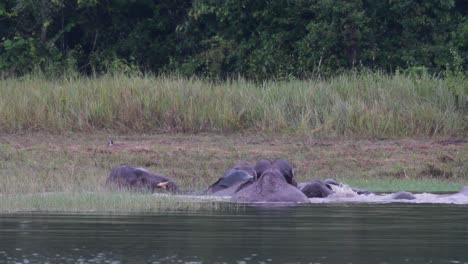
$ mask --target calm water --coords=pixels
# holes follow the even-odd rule
[[[241,212],[196,213],[95,216],[51,214],[35,215],[0,215],[0,263],[210,263],[468,263],[468,206],[395,204],[365,205],[322,205],[285,208],[249,208]]]

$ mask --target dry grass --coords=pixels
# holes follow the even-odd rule
[[[334,178],[345,182],[349,181],[358,187],[375,187],[375,182],[381,180],[416,181],[429,179],[441,183],[455,183],[441,188],[447,190],[455,190],[462,184],[468,184],[468,142],[461,140],[418,140],[408,139],[379,141],[375,140],[321,139],[312,137],[296,136],[234,134],[228,135],[205,134],[193,135],[179,134],[129,135],[121,136],[103,133],[85,134],[53,135],[41,133],[19,135],[2,134],[0,144],[0,193],[11,194],[53,192],[105,192],[103,186],[111,167],[120,164],[130,164],[144,167],[172,178],[185,190],[200,190],[215,181],[226,170],[239,161],[255,161],[262,158],[286,158],[294,165],[298,180]],[[384,184],[384,189],[392,190],[392,184]],[[115,142],[111,147],[106,144],[111,138]]]
[[[227,169],[240,161],[253,161],[263,158],[286,158],[295,166],[298,182],[315,178],[335,178],[354,187],[366,188],[372,191],[455,191],[464,185],[468,185],[468,143],[463,140],[418,140],[408,139],[379,141],[375,140],[321,139],[305,136],[234,134],[227,135],[211,134],[189,135],[185,134],[121,135],[100,132],[91,134],[71,133],[56,135],[46,133],[0,134],[0,212],[35,211],[98,212],[136,212],[195,210],[241,209],[241,207],[220,201],[206,201],[183,196],[155,195],[132,193],[110,193],[103,186],[112,166],[120,164],[131,164],[144,167],[172,178],[185,190],[190,191],[203,189],[216,180]],[[109,139],[114,140],[114,145],[106,146]]]

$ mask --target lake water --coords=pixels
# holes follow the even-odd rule
[[[0,215],[0,263],[468,263],[468,207],[464,205],[391,204],[315,204],[303,206],[280,208],[267,208],[249,207],[236,212],[232,211],[188,213],[117,215],[75,215],[53,214]]]

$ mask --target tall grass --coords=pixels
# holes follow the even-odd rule
[[[110,129],[122,132],[134,131],[139,132],[160,131],[179,132],[219,131],[226,132],[244,130],[276,132],[290,132],[302,134],[353,135],[377,137],[450,135],[468,136],[468,121],[466,112],[457,107],[457,101],[447,80],[427,76],[409,77],[398,75],[389,76],[378,73],[345,74],[328,80],[269,81],[260,84],[240,79],[217,82],[210,82],[195,78],[186,78],[171,76],[158,76],[128,77],[124,75],[106,75],[98,77],[75,77],[52,80],[34,76],[21,79],[8,79],[0,81],[0,132],[12,132],[25,130],[68,131],[92,131],[98,129]],[[458,88],[467,94],[468,81],[463,81]]]

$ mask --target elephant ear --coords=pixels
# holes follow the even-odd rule
[[[256,180],[253,179],[249,180],[239,185],[234,192],[235,193],[236,193],[250,185],[254,183],[254,181]]]

